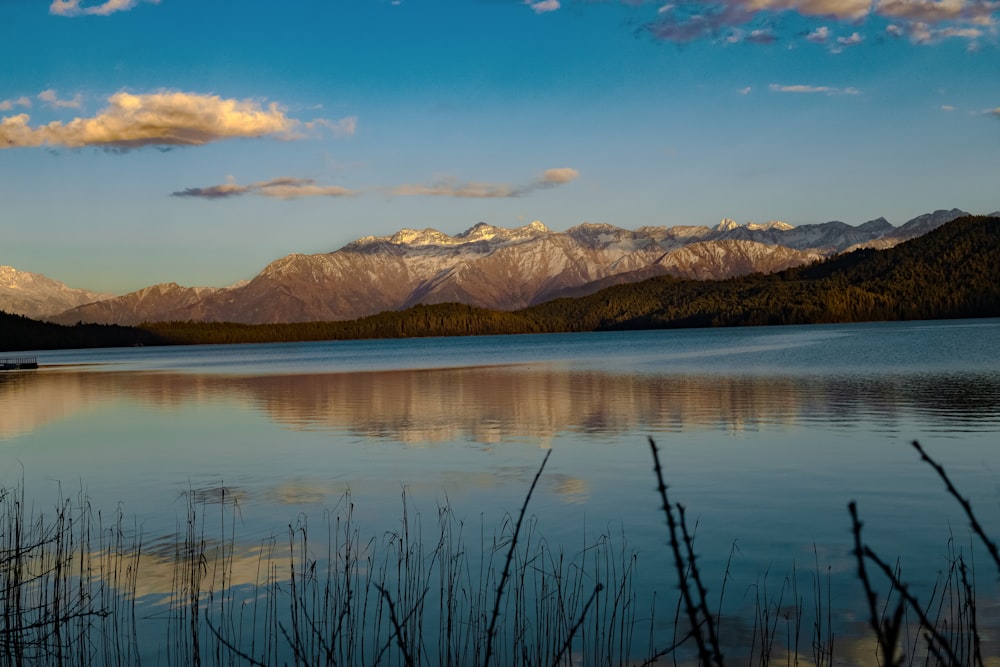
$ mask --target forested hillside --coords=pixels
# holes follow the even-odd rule
[[[166,342],[153,331],[111,325],[79,324],[72,326],[65,326],[42,322],[0,311],[0,357],[6,351],[132,346],[141,345],[160,345]]]
[[[229,343],[529,333],[622,329],[794,324],[1000,316],[1000,218],[965,216],[930,233],[887,250],[860,250],[822,262],[769,275],[756,274],[722,281],[702,281],[663,277],[612,287],[586,297],[556,300],[514,312],[487,310],[459,304],[419,306],[403,311],[391,311],[352,321],[257,325],[185,322],[151,323],[139,328],[91,325],[63,327],[0,313],[0,350],[176,343]]]

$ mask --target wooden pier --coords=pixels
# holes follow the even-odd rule
[[[0,358],[0,371],[23,370],[32,370],[38,368],[37,358],[32,356],[30,357],[20,357]]]

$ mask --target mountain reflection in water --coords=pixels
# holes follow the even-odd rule
[[[523,368],[517,366],[382,372],[253,376],[204,375],[156,372],[100,372],[53,370],[0,377],[0,438],[15,438],[55,420],[129,401],[165,411],[188,404],[233,403],[261,411],[271,421],[293,430],[326,430],[409,443],[426,443],[462,440],[487,444],[527,438],[545,441],[562,432],[609,438],[639,430],[650,433],[701,430],[754,430],[782,425],[851,425],[865,419],[890,432],[901,422],[922,424],[921,431],[952,437],[965,431],[994,430],[1000,423],[1000,378],[991,373],[812,376],[636,375],[593,371]]]

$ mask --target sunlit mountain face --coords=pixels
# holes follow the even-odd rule
[[[118,297],[84,305],[47,317],[53,321],[70,325],[80,321],[131,325],[159,321],[221,321],[260,323],[347,320],[417,305],[456,302],[490,309],[513,310],[561,297],[587,295],[613,283],[634,282],[662,274],[695,279],[722,279],[754,273],[771,273],[862,247],[886,248],[934,229],[964,214],[955,209],[921,216],[897,228],[881,218],[855,227],[838,221],[795,227],[779,222],[742,225],[727,219],[715,226],[645,227],[633,231],[599,223],[579,225],[564,232],[554,232],[538,221],[511,230],[481,223],[453,237],[433,229],[404,229],[390,236],[365,236],[335,252],[309,255],[294,254],[275,260],[252,280],[229,288],[192,288],[173,283],[156,285]]]

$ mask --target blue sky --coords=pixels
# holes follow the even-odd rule
[[[159,282],[223,286],[254,275],[270,261],[291,252],[330,252],[361,236],[429,226],[453,235],[481,221],[509,228],[538,219],[556,231],[591,221],[626,227],[781,220],[797,225],[838,219],[855,225],[883,215],[897,225],[921,213],[954,206],[977,214],[1000,210],[1000,0],[544,0],[374,0],[259,2],[175,0],[0,0],[2,76],[0,82],[0,264],[47,275],[75,287],[121,293]]]

